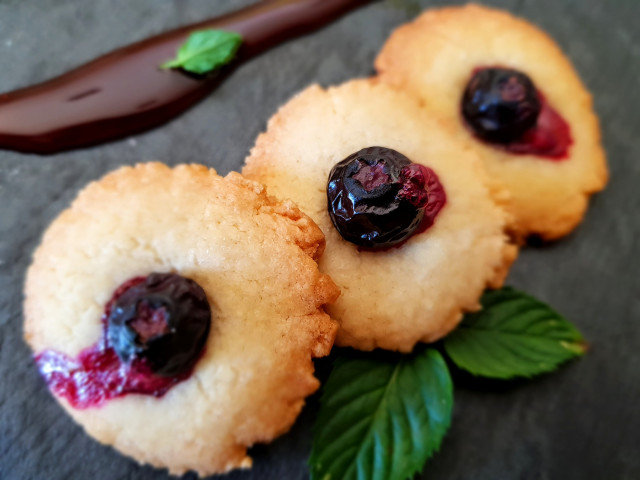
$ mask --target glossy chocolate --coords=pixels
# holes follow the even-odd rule
[[[233,13],[176,29],[114,51],[61,76],[34,86],[0,95],[0,148],[32,153],[47,154],[96,144],[120,138],[158,126],[178,115],[209,94],[234,67],[276,45],[319,28],[352,9],[366,4],[371,0],[267,0]],[[243,35],[243,44],[231,66],[205,78],[197,78],[178,71],[161,70],[157,66],[174,57],[177,49],[192,31],[205,28],[216,28],[235,31]]]

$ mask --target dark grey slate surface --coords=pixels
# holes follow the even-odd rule
[[[458,374],[453,426],[439,453],[426,467],[423,478],[457,480],[640,479],[640,327],[639,233],[640,127],[640,30],[637,26],[640,7],[636,0],[605,2],[597,0],[497,0],[488,2],[532,19],[552,34],[570,56],[595,97],[595,106],[601,117],[612,177],[608,190],[595,198],[584,223],[572,236],[556,244],[524,250],[511,273],[509,283],[539,296],[574,321],[593,344],[588,356],[554,374],[530,382],[502,383],[479,382]],[[240,68],[216,93],[172,123],[148,133],[95,148],[44,157],[0,151],[0,479],[166,479],[167,473],[138,465],[88,438],[57,406],[33,367],[29,351],[21,339],[21,290],[26,266],[44,228],[66,206],[85,183],[118,166],[155,158],[168,163],[199,162],[214,166],[222,173],[238,168],[256,136],[274,110],[292,94],[313,81],[328,84],[371,73],[373,57],[392,28],[412,17],[410,13],[378,2],[352,14],[320,32],[281,47]],[[113,48],[160,31],[232,9],[250,1],[213,0],[0,0],[0,92],[46,79]],[[307,479],[305,466],[316,400],[314,396],[291,432],[270,445],[254,447],[255,468],[252,472],[231,474],[230,479]],[[421,7],[445,3],[420,1]]]

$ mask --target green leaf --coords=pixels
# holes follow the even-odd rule
[[[527,377],[555,370],[560,364],[585,353],[586,345],[580,332],[563,317],[544,303],[524,293],[506,287],[499,290],[485,292],[481,301],[483,308],[478,312],[466,315],[459,327],[444,340],[445,350],[457,366],[476,375],[501,379],[507,379],[515,377]]]
[[[314,429],[313,446],[309,462],[312,480],[405,480],[421,469],[428,458],[438,449],[451,421],[453,398],[452,382],[445,362],[439,353],[432,349],[421,349],[410,355],[388,355],[342,358],[337,361],[324,387],[320,408]]]
[[[204,74],[212,71],[230,62],[234,57],[242,42],[242,38],[240,34],[221,30],[210,29],[192,32],[184,44],[178,49],[176,58],[161,65],[162,69],[179,68],[197,74]]]

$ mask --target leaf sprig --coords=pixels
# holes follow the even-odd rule
[[[314,443],[309,462],[312,480],[343,479],[404,480],[423,468],[425,462],[438,448],[450,424],[453,401],[453,387],[446,364],[440,354],[435,349],[425,349],[410,355],[379,358],[363,357],[338,359],[324,389],[321,407],[316,421]]]
[[[178,50],[175,58],[160,65],[164,69],[172,69],[179,68],[200,75],[208,73],[221,67],[232,61],[242,42],[242,38],[240,34],[223,30],[209,29],[192,32],[187,39]]]
[[[411,478],[438,449],[450,425],[453,406],[453,386],[446,364],[439,352],[433,348],[419,347],[410,355],[387,354],[370,355],[362,354],[338,358],[323,390],[320,408],[315,425],[312,450],[309,461],[311,480],[405,480]],[[560,364],[585,353],[586,346],[581,334],[565,318],[545,304],[522,292],[506,287],[499,290],[486,292],[481,299],[483,310],[465,316],[460,326],[444,340],[444,349],[457,366],[475,375],[504,379],[522,376],[527,377],[555,370]]]
[[[586,352],[586,344],[580,332],[563,317],[544,303],[522,292],[506,287],[499,290],[486,292],[481,299],[483,310],[466,315],[459,327],[444,340],[444,346],[447,353],[457,366],[475,375],[500,379],[508,379],[516,377],[528,377],[553,371],[561,364]]]

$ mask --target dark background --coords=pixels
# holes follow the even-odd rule
[[[477,381],[455,372],[457,386],[453,425],[438,454],[428,464],[422,476],[431,480],[640,479],[640,335],[639,218],[640,149],[639,145],[640,5],[634,0],[605,2],[596,0],[486,1],[528,18],[547,30],[564,48],[595,97],[595,107],[601,119],[612,178],[607,190],[594,198],[585,221],[575,233],[558,243],[525,249],[511,272],[509,283],[547,301],[575,323],[593,346],[586,356],[555,373],[529,382],[494,383]],[[166,479],[166,472],[141,466],[92,440],[61,411],[40,379],[22,338],[21,289],[30,256],[47,224],[70,203],[82,185],[121,165],[154,159],[169,163],[198,162],[213,166],[222,174],[239,168],[254,139],[276,108],[294,93],[314,81],[326,85],[371,73],[373,58],[392,29],[415,15],[406,5],[424,8],[446,2],[378,2],[355,12],[319,32],[277,48],[238,69],[214,94],[179,118],[153,131],[98,147],[44,157],[0,150],[0,479]],[[109,50],[175,26],[197,21],[252,2],[224,0],[0,0],[0,91],[10,90],[52,77]],[[251,472],[233,473],[228,479],[305,479],[317,395],[310,402],[291,432],[269,445],[252,449],[255,465]]]

